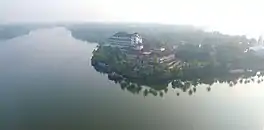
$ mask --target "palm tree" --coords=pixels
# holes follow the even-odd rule
[[[211,92],[211,87],[210,86],[208,87],[207,88],[208,93],[210,90]]]
[[[148,94],[150,92],[146,89],[145,88],[143,95],[144,93],[145,98]]]
[[[196,87],[194,87],[193,90],[194,94],[196,91]]]
[[[239,81],[241,85],[243,83],[243,79],[241,79]]]
[[[168,88],[165,88],[164,91],[166,94],[168,92]]]
[[[163,92],[162,91],[159,93],[161,98],[162,96],[163,98]]]
[[[257,82],[259,85],[261,82],[261,80],[259,78]]]
[[[254,78],[251,78],[251,80],[254,84],[255,79],[254,81]]]
[[[192,95],[193,92],[190,88],[189,93],[189,95]]]
[[[246,81],[245,79],[244,84],[247,84],[247,80]]]

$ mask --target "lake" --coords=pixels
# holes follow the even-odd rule
[[[155,96],[151,95],[145,96],[141,93],[133,93],[127,90],[121,89],[120,85],[108,79],[107,75],[97,72],[91,65],[92,52],[98,44],[81,41],[73,38],[66,28],[46,28],[33,31],[26,35],[0,42],[0,101],[1,105],[0,110],[0,129],[3,130],[56,130],[89,130],[93,129],[122,130],[137,130],[141,129],[146,130],[160,129],[167,130],[262,130],[264,127],[264,84],[253,83],[243,84],[239,83],[232,87],[227,84],[214,83],[211,87],[211,92],[206,91],[208,86],[204,85],[197,86],[197,93],[190,95],[182,92],[177,96],[177,90],[168,87],[168,92],[161,96]]]

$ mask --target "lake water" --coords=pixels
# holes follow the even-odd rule
[[[95,44],[84,42],[73,38],[70,32],[64,28],[47,28],[33,31],[28,35],[22,36],[9,40],[0,42],[0,129],[3,130],[69,130],[89,130],[93,129],[122,130],[137,130],[141,129],[146,130],[218,130],[262,130],[264,126],[264,84],[253,83],[247,84],[238,84],[232,87],[227,84],[222,84],[216,83],[211,86],[212,90],[208,92],[205,85],[201,85],[197,87],[197,92],[191,96],[187,93],[180,93],[180,97],[176,95],[176,90],[169,88],[168,92],[162,97],[150,95],[144,96],[142,93],[134,94],[126,90],[122,90],[119,85],[109,80],[106,75],[97,72],[91,65],[90,61]]]

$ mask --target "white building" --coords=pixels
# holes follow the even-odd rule
[[[250,47],[249,50],[254,52],[255,55],[259,56],[264,57],[264,46],[260,45],[258,46]]]
[[[169,55],[161,57],[159,60],[160,63],[169,62],[176,60],[175,59],[175,54],[169,54]]]
[[[128,47],[132,47],[136,50],[142,50],[143,48],[143,41],[141,36],[137,33],[129,34],[125,32],[118,32],[108,39],[108,45],[115,47],[124,48]]]

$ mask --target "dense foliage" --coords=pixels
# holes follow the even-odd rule
[[[32,24],[6,24],[0,25],[0,40],[4,40],[9,39],[23,35],[29,34],[28,33],[32,30],[36,30],[34,29],[40,28],[53,27],[58,25],[52,24],[36,24],[30,23]]]
[[[19,26],[0,26],[0,39],[9,39],[17,36],[22,35],[29,33],[30,30],[29,30],[26,28]]]
[[[103,44],[106,40],[108,38],[118,31],[125,31],[130,33],[137,32],[143,36],[144,48],[150,49],[151,48],[164,47],[168,49],[175,48],[174,53],[177,59],[181,61],[182,66],[169,69],[162,64],[147,60],[143,61],[138,57],[134,59],[128,59],[128,55],[116,48],[106,47],[99,46],[97,50],[95,50],[92,59],[92,64],[96,70],[111,75],[113,72],[123,76],[115,78],[110,77],[110,79],[120,84],[121,88],[135,94],[142,91],[144,95],[151,94],[155,96],[159,95],[161,96],[168,91],[168,84],[171,83],[173,88],[178,88],[191,94],[196,91],[196,86],[200,84],[208,84],[209,86],[216,82],[227,83],[232,86],[238,83],[246,83],[255,81],[252,77],[258,72],[263,70],[264,59],[255,55],[255,54],[248,49],[258,42],[254,39],[249,39],[244,36],[235,36],[225,35],[218,32],[205,32],[199,29],[189,26],[181,26],[146,24],[87,24],[71,25],[67,27],[75,38]],[[232,70],[242,70],[245,72],[233,74],[229,72]],[[150,89],[143,89],[142,85],[150,86]],[[260,79],[255,82],[261,83],[264,79]],[[210,91],[211,87],[208,87],[208,91]]]
[[[164,25],[154,24],[108,24],[90,23],[85,24],[68,25],[67,28],[72,32],[72,36],[79,39],[86,40],[90,42],[103,43],[108,38],[118,31],[123,31],[132,33],[137,32],[142,35],[145,46],[147,44],[153,46],[158,46],[163,44],[172,45],[183,43],[194,44],[232,44],[241,43],[245,45],[249,43],[254,45],[257,41],[254,39],[248,39],[244,36],[231,36],[222,34],[218,32],[205,32],[200,29],[189,26]]]
[[[139,58],[131,59],[127,60],[127,55],[118,49],[119,48],[105,47],[99,46],[99,48],[93,52],[92,62],[93,66],[99,63],[103,63],[107,65],[107,70],[104,71],[109,72],[115,72],[121,74],[126,77],[136,80],[140,79],[144,79],[144,81],[149,81],[156,82],[167,81],[164,79],[170,79],[171,77],[170,73],[168,73],[169,70],[164,66],[160,64],[154,62],[148,63],[149,62],[144,62]]]
[[[238,83],[241,78],[246,78],[241,82],[252,82],[251,76],[252,77],[258,72],[263,71],[264,60],[261,58],[256,56],[250,51],[246,52],[241,48],[226,46],[217,46],[213,47],[207,46],[201,46],[185,44],[180,46],[175,50],[175,54],[182,62],[183,66],[170,69],[159,63],[144,61],[143,64],[139,57],[134,59],[128,59],[127,54],[116,48],[100,46],[93,53],[92,64],[96,70],[111,75],[112,73],[116,73],[122,77],[109,78],[120,84],[122,89],[127,89],[134,93],[137,93],[142,90],[141,85],[146,85],[151,87],[151,89],[143,92],[145,93],[150,92],[157,95],[157,91],[162,91],[168,87],[168,84],[172,82],[172,87],[181,89],[185,92],[191,89],[191,93],[194,91],[192,86],[196,86],[199,84],[206,84],[211,85],[217,82],[225,82],[232,86]],[[245,70],[241,73],[230,73],[230,70],[237,70],[235,69]],[[261,79],[256,82],[262,81]]]

